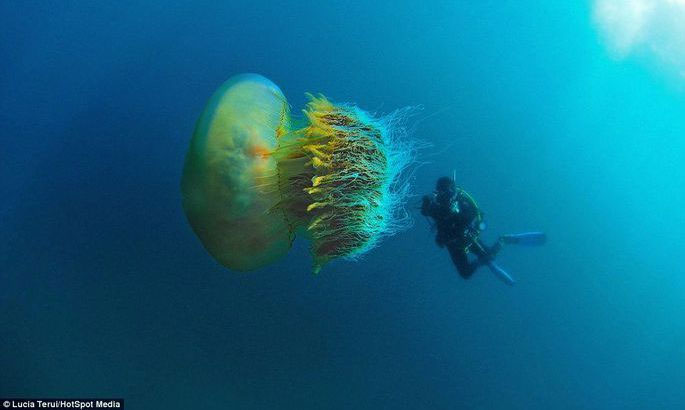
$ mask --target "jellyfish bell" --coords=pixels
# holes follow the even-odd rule
[[[276,182],[276,161],[268,154],[276,148],[278,135],[285,132],[287,127],[287,103],[280,89],[268,79],[255,74],[243,74],[229,79],[211,97],[197,123],[186,158],[181,185],[184,209],[191,226],[211,255],[224,266],[239,271],[252,270],[268,264],[284,255],[290,247],[292,235],[282,214],[272,210],[280,198]]]

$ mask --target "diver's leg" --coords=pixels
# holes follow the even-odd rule
[[[501,237],[488,249],[488,254],[490,255],[492,259],[494,259],[501,249],[504,242],[503,241]]]
[[[450,254],[452,260],[459,274],[465,279],[470,278],[473,274],[478,266],[477,262],[475,263],[469,263],[466,253],[463,248],[457,247],[459,246],[448,245],[448,250]]]
[[[480,263],[485,264],[490,261],[494,260],[496,256],[501,249],[502,245],[502,241],[501,239],[496,242],[490,247],[486,246],[480,239],[476,239],[473,244],[471,248],[472,252],[477,256]]]
[[[546,241],[546,234],[542,232],[535,231],[533,232],[527,232],[516,234],[501,235],[500,242],[508,244],[514,244],[532,246],[536,246],[543,245]]]

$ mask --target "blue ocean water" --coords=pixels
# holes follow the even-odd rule
[[[130,409],[685,409],[685,269],[681,268],[685,199],[685,94],[679,80],[639,57],[618,59],[608,51],[592,18],[592,3],[512,1],[274,2],[270,1],[96,2],[66,1],[52,2],[0,2],[0,268],[0,396],[123,397]],[[457,275],[445,250],[437,248],[427,224],[413,208],[414,227],[391,238],[358,262],[335,261],[314,277],[304,242],[277,264],[251,274],[230,273],[211,259],[191,230],[182,211],[179,184],[184,156],[196,120],[211,93],[227,78],[241,72],[258,72],[278,84],[294,107],[303,107],[305,91],[322,92],[335,101],[352,101],[375,113],[421,104],[423,111],[413,118],[413,137],[432,145],[420,152],[413,182],[415,197],[431,191],[436,177],[455,173],[460,184],[475,196],[487,215],[489,241],[501,233],[543,229],[551,239],[543,249],[506,248],[497,260],[520,281],[513,289],[503,285],[485,270],[466,282]]]

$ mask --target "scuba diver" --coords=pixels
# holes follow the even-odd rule
[[[485,228],[482,212],[471,195],[457,186],[453,178],[442,177],[437,180],[435,192],[431,195],[424,195],[420,212],[425,216],[434,220],[434,226],[437,230],[436,242],[439,247],[447,247],[450,256],[459,274],[466,279],[470,278],[478,268],[485,265],[499,278],[510,286],[516,282],[508,273],[493,261],[503,244],[540,245],[546,241],[546,235],[541,232],[530,232],[518,234],[502,235],[493,246],[486,246],[480,238],[480,234]],[[469,253],[475,254],[475,259],[469,261]]]

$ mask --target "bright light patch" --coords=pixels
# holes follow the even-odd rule
[[[610,49],[618,58],[624,58],[633,54],[643,54],[656,58],[658,62],[678,72],[681,76],[685,78],[685,0],[595,0],[593,13],[595,21],[599,26]]]

